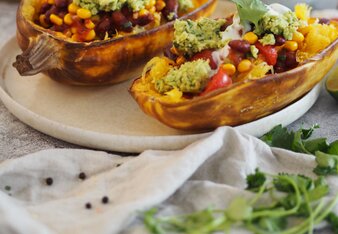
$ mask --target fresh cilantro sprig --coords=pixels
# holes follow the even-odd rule
[[[301,128],[295,132],[291,131],[284,127],[278,125],[265,135],[261,137],[261,141],[262,140],[272,147],[278,147],[297,152],[309,154],[316,156],[317,167],[313,170],[317,175],[321,175],[338,174],[338,140],[335,141],[329,144],[326,138],[309,139],[314,131],[320,126],[318,125],[314,125],[308,129]]]
[[[225,233],[229,233],[231,227],[243,227],[255,233],[280,233],[287,234],[312,233],[315,225],[326,219],[333,225],[333,229],[338,227],[338,218],[331,211],[333,207],[338,201],[338,193],[330,202],[325,202],[323,198],[329,193],[329,188],[323,176],[315,179],[300,175],[294,175],[282,173],[277,175],[272,175],[264,173],[256,169],[255,173],[247,176],[247,189],[256,191],[256,196],[252,199],[246,199],[241,197],[237,197],[231,202],[227,208],[223,210],[207,209],[190,214],[170,217],[156,217],[157,210],[152,209],[144,213],[144,221],[149,233],[157,234],[172,233],[186,233],[193,234],[198,233],[209,234],[218,232]],[[270,195],[271,202],[260,202],[264,194]],[[293,222],[296,218],[298,222]]]
[[[239,16],[242,22],[243,21],[248,21],[252,23],[257,27],[258,27],[258,23],[259,21],[264,15],[268,10],[266,6],[262,1],[258,0],[231,0],[236,4]]]

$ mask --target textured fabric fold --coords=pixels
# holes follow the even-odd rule
[[[313,177],[314,157],[307,155],[295,153],[286,150],[271,148],[257,138],[242,134],[230,127],[223,127],[218,129],[210,136],[192,144],[184,149],[176,151],[146,151],[136,157],[122,157],[98,151],[65,149],[51,150],[42,151],[16,159],[4,161],[0,166],[0,215],[5,218],[0,220],[0,233],[14,233],[18,234],[35,233],[55,234],[88,233],[108,234],[115,233],[146,233],[138,216],[140,212],[155,206],[160,207],[160,214],[172,214],[189,212],[210,207],[225,208],[235,196],[252,197],[252,193],[244,190],[246,185],[245,177],[257,168],[263,171],[273,173],[283,172],[301,174]],[[333,179],[329,181],[334,191],[338,191]],[[103,203],[102,199],[105,195],[108,199],[108,203]],[[245,230],[237,230],[236,233],[245,233]],[[90,203],[91,209],[86,208],[86,203]],[[80,173],[84,173],[84,177],[79,178]]]

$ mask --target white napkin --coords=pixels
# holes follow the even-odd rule
[[[241,134],[230,127],[221,127],[210,136],[191,145],[181,151],[146,151],[137,157],[123,157],[95,151],[62,149],[42,151],[16,159],[6,161],[0,164],[0,233],[9,234],[21,234],[60,233],[64,234],[85,233],[105,234],[120,233],[145,233],[137,217],[139,212],[161,204],[161,213],[187,212],[212,206],[223,208],[236,196],[252,196],[250,192],[244,190],[246,175],[254,172],[255,168],[259,167],[261,171],[273,173],[283,172],[294,173],[300,173],[311,177],[315,176],[312,172],[315,162],[312,156],[295,153],[281,149],[271,148],[256,138]],[[101,201],[104,196],[108,197],[109,201],[106,205]],[[82,180],[78,177],[81,172],[85,173],[86,179]],[[47,185],[46,178],[52,178],[52,185]],[[85,207],[88,202],[92,205],[91,210]],[[336,192],[338,186],[331,183]]]

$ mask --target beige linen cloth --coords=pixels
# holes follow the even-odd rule
[[[0,164],[0,234],[48,234],[53,233],[72,234],[83,233],[88,234],[139,233],[146,233],[138,216],[140,212],[155,206],[159,206],[162,214],[173,214],[211,207],[224,208],[236,196],[251,197],[251,193],[244,190],[246,186],[245,177],[258,167],[261,171],[273,173],[284,172],[302,174],[313,177],[312,169],[315,165],[314,158],[310,156],[270,147],[258,139],[251,136],[242,134],[229,127],[223,127],[216,130],[212,135],[189,146],[179,151],[145,151],[137,157],[123,157],[96,151],[62,149],[42,151],[16,159],[5,161]],[[333,184],[329,177],[329,182],[333,188],[333,192],[337,192],[338,185]],[[82,180],[77,176],[83,171],[86,175],[86,179]],[[105,204],[100,200],[106,195],[109,199],[109,203]],[[52,185],[47,185],[45,179],[49,177],[53,179]],[[92,209],[86,209],[85,203],[91,203]]]

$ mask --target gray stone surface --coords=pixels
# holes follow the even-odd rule
[[[17,118],[10,114],[0,100],[0,161],[9,158],[13,158],[41,150],[51,148],[75,148],[80,147],[56,139],[48,136],[35,130],[21,122]],[[320,129],[316,131],[316,136],[326,136],[331,141],[338,138],[338,103],[326,93],[327,92],[323,89],[319,98],[315,105],[301,118],[289,126],[293,129],[295,129],[303,125],[305,126],[309,126],[315,123],[319,123],[321,127]],[[9,1],[3,2],[0,1],[0,47],[15,33],[15,13],[18,3]]]

